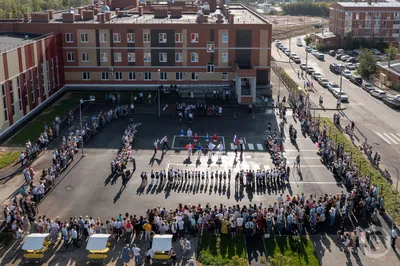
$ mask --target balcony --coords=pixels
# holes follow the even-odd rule
[[[256,77],[256,70],[252,62],[250,62],[247,64],[239,64],[235,62],[234,61],[232,65],[233,67],[233,71],[236,72],[238,77]]]

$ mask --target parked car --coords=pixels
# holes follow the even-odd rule
[[[287,50],[284,51],[284,52],[288,57],[290,55],[291,51],[287,49]]]
[[[351,75],[349,79],[350,79],[350,81],[356,85],[361,86],[363,81],[361,77],[356,75]]]
[[[336,57],[337,60],[341,60],[342,57],[346,55],[343,54],[337,54]]]
[[[324,88],[328,88],[329,81],[325,78],[324,77],[320,77],[322,78],[319,78],[318,83]]]
[[[353,51],[355,54],[360,55],[361,51],[358,49],[354,49]]]
[[[284,47],[283,44],[279,43],[277,45],[276,43],[276,47],[279,49],[282,49]]]
[[[295,55],[296,56],[292,56],[293,63],[294,61],[296,64],[300,64],[301,62],[301,60],[299,56]]]
[[[298,37],[297,40],[297,46],[302,46],[303,45],[300,37]]]
[[[306,52],[310,53],[313,49],[309,46],[306,46],[305,48]]]
[[[327,87],[330,92],[331,90],[331,92],[336,89],[340,89],[339,85],[335,84],[337,83],[329,82]]]
[[[341,57],[340,60],[345,62],[351,57],[349,55],[345,55]]]
[[[356,69],[355,65],[351,63],[347,63],[346,66],[347,69],[350,70],[355,70]]]
[[[306,70],[307,74],[311,74],[310,75],[315,72],[315,69],[312,67],[308,66]]]
[[[281,46],[281,41],[280,40],[276,40],[275,42],[275,46],[278,47],[280,44]]]
[[[346,69],[342,71],[342,75],[346,78],[350,78],[350,77],[352,74],[350,70]]]
[[[380,89],[373,89],[375,90],[371,90],[370,94],[375,97],[379,99],[382,99],[387,97],[387,96],[386,92]]]
[[[325,58],[323,53],[318,53],[318,54],[314,56],[318,57],[316,58],[322,61],[324,61],[324,57]]]
[[[336,52],[338,54],[343,54],[346,52],[342,49],[337,49]]]
[[[365,91],[370,92],[370,91],[375,89],[373,85],[370,83],[366,83],[368,82],[364,83],[363,82],[362,87]]]
[[[336,56],[336,52],[334,50],[330,50],[329,53],[329,55],[334,56]]]
[[[284,47],[281,48],[282,52],[286,53],[284,52],[288,51],[288,48]]]
[[[315,50],[315,49],[311,51],[311,54],[315,56],[319,54],[318,50]]]
[[[344,91],[340,91],[340,89],[336,89],[332,91],[332,93],[335,98],[339,98],[339,97],[341,98],[341,102],[348,102],[348,96]]]
[[[314,72],[312,75],[312,76],[314,79],[314,80],[318,81],[318,79],[323,77],[323,75],[319,72]]]
[[[304,63],[301,63],[300,65],[300,69],[305,70],[307,67],[308,66]]]
[[[333,64],[330,64],[330,71],[336,74],[340,74],[341,70],[341,65],[335,63],[331,63]]]
[[[346,62],[355,64],[356,62],[357,64],[357,59],[355,57],[351,57],[347,60],[346,61]]]
[[[372,50],[375,55],[381,55],[382,54],[378,49],[374,49]]]

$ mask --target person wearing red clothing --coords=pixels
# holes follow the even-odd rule
[[[196,144],[198,140],[198,136],[197,133],[195,133],[193,139],[193,140]]]
[[[217,142],[218,141],[218,137],[215,133],[212,138],[213,142]]]

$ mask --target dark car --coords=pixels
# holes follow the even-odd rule
[[[359,76],[357,76],[351,75],[349,79],[350,79],[351,82],[359,86],[361,86],[363,82],[362,78]]]
[[[336,59],[341,60],[342,57],[346,55],[344,54],[338,54],[337,56],[336,54]]]
[[[330,50],[329,53],[329,55],[334,56],[336,56],[336,52],[334,50]]]

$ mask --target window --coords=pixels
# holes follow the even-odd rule
[[[74,62],[75,61],[74,56],[74,52],[67,52],[67,62]]]
[[[135,41],[135,34],[133,33],[127,33],[127,42],[130,43],[134,43]]]
[[[100,61],[103,62],[108,62],[108,56],[107,52],[101,52],[100,55]]]
[[[3,83],[2,85],[1,83],[2,94],[3,106],[4,110],[2,111],[4,111],[4,115],[5,121],[8,121],[8,116],[7,105],[6,94],[6,90],[5,83]]]
[[[370,29],[364,29],[364,36],[369,36],[370,34]]]
[[[90,80],[90,72],[82,72],[82,80]]]
[[[116,43],[120,43],[121,41],[121,34],[119,33],[113,33],[113,42]]]
[[[122,72],[115,72],[115,80],[122,80]]]
[[[52,57],[51,62],[52,77],[52,81],[53,89],[55,89],[55,76],[54,65],[54,61]]]
[[[73,33],[66,33],[65,35],[65,39],[66,43],[73,43]]]
[[[80,35],[80,39],[81,43],[87,43],[88,41],[88,34],[86,33],[81,33]]]
[[[144,80],[150,81],[151,79],[151,72],[145,72],[144,75]]]
[[[60,85],[59,73],[58,62],[58,56],[56,56],[56,65],[57,79],[57,84]]]
[[[33,77],[33,69],[31,69],[30,72],[30,83],[31,91],[32,103],[36,102],[35,101],[35,91]]]
[[[149,52],[145,52],[144,55],[144,62],[151,62],[151,53]]]
[[[162,52],[164,53],[159,53],[159,62],[167,62],[167,53],[166,53]]]
[[[136,80],[136,77],[135,72],[129,72],[128,78],[130,79],[128,80]]]
[[[208,42],[207,45],[207,52],[209,53],[214,52],[214,42]]]
[[[43,91],[43,96],[46,95],[46,91],[45,78],[44,68],[44,64],[41,64],[41,79]]]
[[[114,52],[114,62],[122,62],[122,56],[121,52]]]
[[[24,94],[26,106],[30,105],[29,104],[28,93],[27,80],[27,76],[26,72],[24,73],[23,73],[24,89]]]
[[[176,72],[176,80],[179,81],[183,80],[183,73],[181,72]]]
[[[129,52],[128,55],[128,62],[135,62],[136,60],[135,53],[133,52]]]
[[[159,43],[166,43],[167,41],[167,33],[159,33]]]
[[[382,27],[385,28],[386,28],[386,21],[383,21],[382,23]]]
[[[199,57],[198,53],[191,53],[191,62],[198,62],[199,58]]]
[[[82,52],[81,55],[81,61],[84,62],[88,62],[89,61],[88,54],[87,52]]]
[[[222,36],[222,43],[228,43],[228,38],[229,40],[228,33],[223,33]]]
[[[223,81],[227,81],[228,79],[228,73],[222,73],[221,78]]]
[[[11,100],[11,104],[12,114],[14,117],[15,113],[14,102],[13,89],[13,85],[12,80],[9,80],[9,88]]]
[[[222,62],[228,62],[228,53],[222,53]]]
[[[143,33],[143,42],[146,43],[150,43],[151,41],[151,37],[150,33]]]
[[[400,33],[400,29],[393,29],[393,34],[399,34]]]
[[[100,32],[102,33],[99,33],[100,38],[98,39],[100,39],[100,43],[107,43],[107,34],[104,32]]]
[[[207,64],[207,73],[214,73],[214,64]]]
[[[101,79],[104,80],[108,80],[109,78],[109,73],[107,72],[102,72],[102,74]]]
[[[166,81],[167,79],[167,72],[159,72],[160,74],[159,78],[161,79],[159,80]]]
[[[178,52],[179,53],[175,53],[175,62],[183,62],[183,60],[182,53]]]
[[[359,12],[355,12],[355,19],[358,20],[359,20],[359,16],[360,18]]]
[[[192,72],[191,75],[191,80],[198,80],[199,78],[198,77],[198,73]]]
[[[36,68],[36,83],[37,89],[36,87],[37,91],[37,95],[35,95],[39,98],[37,99],[40,99],[40,87],[39,74],[39,70],[40,69]]]
[[[190,37],[191,35],[191,43],[198,43],[199,41],[199,34],[197,33],[191,33]]]
[[[20,77],[18,77],[16,78],[17,84],[18,99],[19,111],[23,110],[22,109],[22,103],[21,88],[21,82]]]
[[[182,33],[175,33],[175,43],[182,43],[183,41],[183,37]]]

